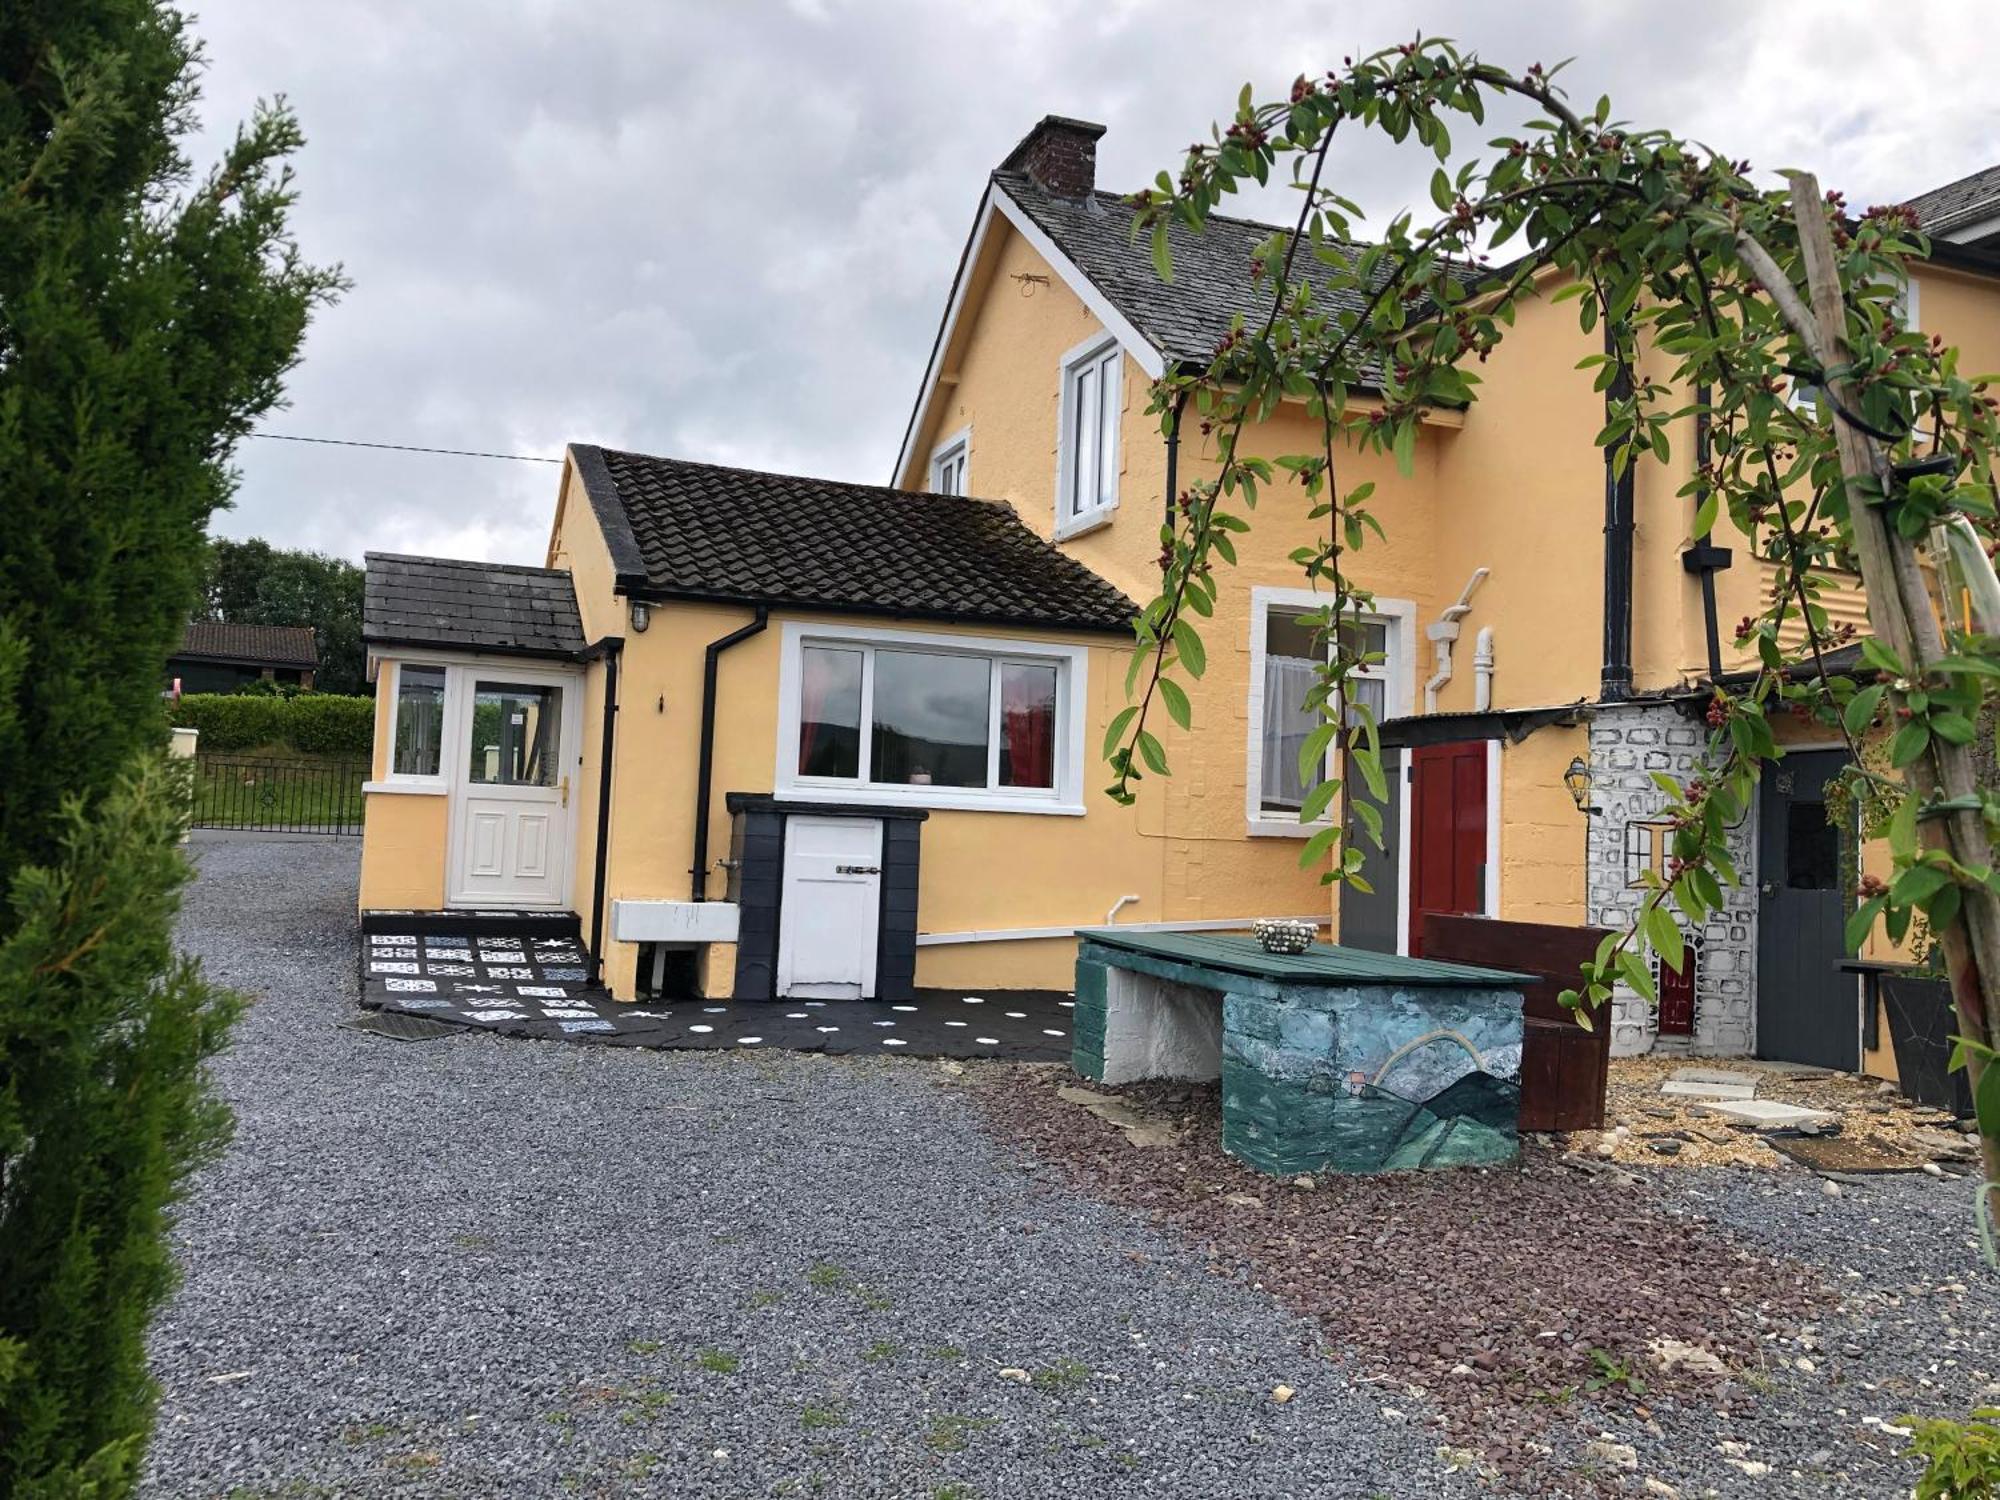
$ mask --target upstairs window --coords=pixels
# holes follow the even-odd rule
[[[1098,339],[1076,349],[1064,359],[1059,449],[1057,532],[1078,531],[1108,519],[1117,502],[1119,412],[1122,400],[1122,353],[1115,340]]]
[[[932,492],[945,495],[962,496],[968,493],[966,476],[969,450],[969,434],[960,433],[939,448],[932,459],[930,486]]]

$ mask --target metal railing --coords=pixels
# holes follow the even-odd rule
[[[362,831],[364,800],[362,788],[369,771],[364,762],[295,761],[214,754],[195,757],[193,826],[197,828],[358,836]]]

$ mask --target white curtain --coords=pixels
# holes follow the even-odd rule
[[[1303,707],[1317,679],[1320,663],[1306,659],[1269,655],[1265,657],[1262,739],[1262,803],[1266,808],[1299,809],[1308,790],[1322,778],[1316,776],[1309,782],[1300,779],[1298,759],[1305,742],[1320,722],[1318,714]]]

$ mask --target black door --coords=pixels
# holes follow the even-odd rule
[[[1844,956],[1844,908],[1841,885],[1842,830],[1827,821],[1826,790],[1846,761],[1842,752],[1794,753],[1765,768],[1760,798],[1758,866],[1761,892],[1757,986],[1757,1052],[1759,1057],[1853,1071],[1859,1064],[1859,1018],[1856,980],[1836,967]]]
[[[1378,849],[1361,819],[1349,812],[1347,839],[1365,854],[1361,873],[1373,889],[1367,894],[1350,885],[1340,890],[1339,945],[1392,954],[1398,951],[1399,871],[1399,830],[1401,799],[1403,795],[1403,751],[1384,747],[1381,754],[1388,795],[1386,802],[1375,804],[1382,815],[1383,848]],[[1347,783],[1352,796],[1374,802],[1360,776],[1350,764]]]

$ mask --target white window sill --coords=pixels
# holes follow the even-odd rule
[[[796,782],[778,786],[773,794],[776,798],[841,805],[892,807],[904,806],[940,810],[1081,817],[1086,812],[1082,804],[1047,798],[1010,797],[970,789],[892,785],[863,785]]]
[[[1116,505],[1112,504],[1062,520],[1056,526],[1053,535],[1055,541],[1062,541],[1091,532],[1109,524],[1115,516]]]
[[[366,794],[380,794],[434,796],[446,796],[450,788],[442,781],[392,780],[385,781],[368,781],[363,784],[362,791]]]
[[[1327,820],[1304,823],[1280,814],[1267,814],[1247,819],[1246,834],[1251,837],[1307,839],[1333,825]]]

